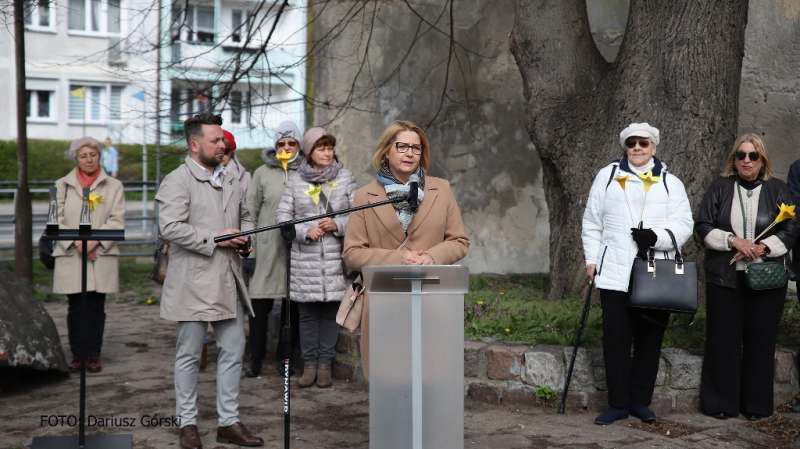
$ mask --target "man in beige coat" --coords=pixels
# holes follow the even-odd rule
[[[246,209],[238,206],[244,195],[237,177],[227,175],[221,163],[225,150],[221,116],[205,113],[187,120],[184,125],[189,154],[184,163],[165,178],[156,196],[160,209],[160,224],[162,236],[171,243],[170,260],[162,291],[161,318],[178,322],[175,370],[176,414],[180,421],[180,448],[202,448],[197,426],[197,380],[201,353],[208,322],[212,325],[220,351],[217,366],[217,405],[218,417],[217,442],[251,446],[263,446],[263,439],[252,436],[239,420],[238,401],[241,367],[245,344],[244,329],[244,313],[254,313],[241,274],[241,253],[250,252],[243,237],[215,243],[213,237],[239,232],[239,222],[244,231],[252,229],[253,224]]]

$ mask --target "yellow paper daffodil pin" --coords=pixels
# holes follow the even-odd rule
[[[643,175],[641,174],[638,175],[642,181],[644,185],[644,190],[646,195],[648,193],[652,185],[660,181],[660,177],[652,175],[652,169]]]
[[[282,149],[281,152],[276,155],[276,159],[281,162],[282,165],[285,171],[288,169],[288,162],[292,159],[292,155],[289,153],[284,149]]]
[[[624,176],[619,176],[615,178],[614,178],[620,185],[623,190],[624,192],[625,190],[625,184],[627,180],[631,178],[631,176],[630,175],[626,175]]]
[[[304,193],[312,198],[316,206],[319,202],[319,196],[322,191],[322,186],[320,185],[314,186],[316,185],[310,184],[309,185],[309,189],[306,191]]]
[[[104,198],[93,193],[89,194],[88,206],[90,210],[96,210],[100,202],[102,202]]]
[[[339,184],[326,181],[325,182],[328,188],[328,197],[332,196],[331,195],[332,190]]]

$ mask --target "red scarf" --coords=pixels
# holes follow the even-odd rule
[[[76,168],[77,176],[79,183],[82,188],[90,188],[99,176],[101,169],[99,168],[91,175],[84,174],[80,168]]]

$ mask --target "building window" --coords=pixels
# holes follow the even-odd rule
[[[242,91],[230,91],[228,100],[231,112],[231,123],[241,124],[243,116],[242,111]]]
[[[196,114],[200,114],[208,112],[213,112],[212,106],[213,100],[210,88],[209,89],[189,88],[178,85],[173,85],[170,96],[170,120],[173,122],[180,122],[194,116]]]
[[[247,11],[233,9],[231,17],[231,40],[235,43],[246,42],[250,39],[251,31],[251,27],[253,23],[253,19]]]
[[[26,26],[30,28],[37,29],[45,28],[50,29],[54,28],[54,21],[52,16],[53,10],[50,6],[50,0],[26,0],[24,4],[24,21]]]
[[[192,5],[185,9],[178,7],[173,7],[171,15],[172,17],[170,26],[171,34],[173,41],[180,40],[184,41],[208,43],[214,43],[215,39],[215,11],[213,7],[209,6],[200,6]]]
[[[108,34],[119,35],[121,32],[121,0],[68,0],[68,28],[72,31],[81,31],[94,34]]]
[[[81,85],[71,84],[69,91],[69,120],[76,121],[96,123],[102,123],[120,120],[122,111],[121,103],[124,86],[104,85]]]
[[[51,111],[51,99],[54,93],[53,91],[41,90],[36,91],[26,90],[27,106],[26,106],[28,118],[32,118],[47,119],[52,118]]]

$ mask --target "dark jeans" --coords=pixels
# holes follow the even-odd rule
[[[68,338],[72,354],[77,357],[82,353],[86,356],[100,356],[104,332],[105,319],[106,317],[104,309],[106,294],[92,291],[87,293],[86,324],[87,322],[86,335],[87,347],[85,351],[81,351],[83,342],[82,338],[81,297],[81,293],[67,295],[68,303],[67,323],[68,327]]]
[[[249,319],[249,325],[250,361],[255,364],[260,364],[266,355],[267,347],[268,316],[272,309],[274,302],[274,298],[252,298],[251,300],[254,313]]]
[[[298,303],[300,314],[300,344],[304,366],[330,365],[334,361],[336,343],[338,339],[339,325],[335,319],[339,308],[340,302],[309,302],[305,303]]]
[[[774,366],[775,348],[779,325],[786,298],[786,286],[778,289],[755,291],[746,287],[744,272],[737,272],[737,288],[728,288],[706,283],[707,332],[705,356],[703,366],[701,398],[704,412],[708,414],[725,413],[734,417],[740,412],[765,416],[773,415],[773,396]]]
[[[601,298],[603,322],[603,351],[609,397],[609,406],[623,408],[632,405],[649,405],[651,402],[658,370],[662,340],[670,314],[666,312],[641,310],[628,307],[628,293],[618,291],[599,289]],[[633,354],[631,357],[631,347],[633,343]]]

